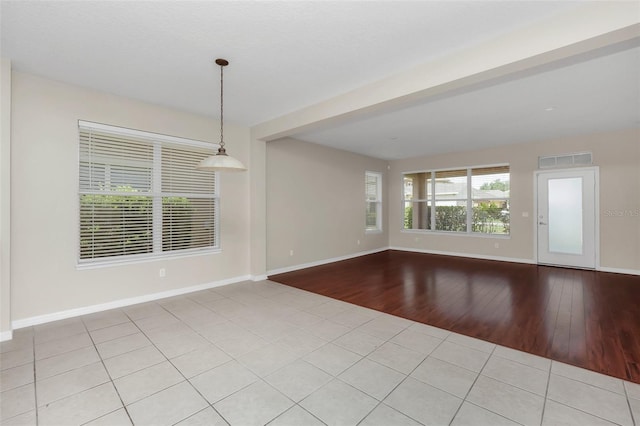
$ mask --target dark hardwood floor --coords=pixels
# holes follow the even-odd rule
[[[640,384],[640,276],[433,255],[391,250],[358,258],[268,277],[274,281],[391,314],[431,325],[634,382]]]

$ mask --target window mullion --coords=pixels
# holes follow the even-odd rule
[[[473,208],[472,204],[473,204],[472,198],[473,200],[472,176],[472,169],[468,167],[467,172],[467,190],[466,223],[466,232],[469,233],[472,231]]]
[[[210,146],[196,142],[140,132],[99,124],[100,131],[96,132],[94,126],[79,125],[79,264],[120,262],[126,258],[135,259],[151,258],[169,252],[179,251],[183,252],[218,248],[218,213],[217,174],[195,170],[200,160],[211,154]]]
[[[436,197],[435,184],[436,186],[435,177],[435,171],[431,171],[431,179],[430,183],[431,187],[431,198],[430,196],[431,210],[430,209],[431,220],[430,227],[432,231],[436,231]]]
[[[152,221],[153,249],[153,253],[162,253],[162,227],[163,223],[162,194],[162,148],[160,143],[154,143],[153,158],[152,189]]]

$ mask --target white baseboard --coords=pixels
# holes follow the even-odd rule
[[[218,287],[234,283],[249,280],[252,276],[246,275],[208,283],[156,293],[135,297],[94,305],[78,308],[12,321],[12,327],[14,330],[26,327],[74,317],[137,304],[161,299],[207,289]]]
[[[389,250],[389,247],[380,248],[368,251],[360,252],[338,257],[311,262],[287,267],[279,268],[267,271],[267,276],[274,275],[284,273],[326,264],[354,258],[366,255],[380,252],[384,251]]]
[[[369,251],[356,253],[349,255],[286,267],[271,270],[267,272],[267,275],[274,275],[326,264],[358,257],[387,250],[392,250],[412,252],[430,254],[470,258],[474,259],[489,260],[536,265],[538,263],[533,259],[515,258],[499,256],[484,255],[423,249],[392,246]],[[596,271],[634,275],[640,275],[640,270],[632,269],[605,267],[599,267]],[[266,279],[266,276],[257,276],[251,278],[255,281]]]
[[[632,269],[617,268],[605,267],[600,267],[596,270],[603,272],[606,272],[623,274],[636,275],[640,275],[640,270]]]
[[[250,279],[255,282],[267,280],[268,278],[267,274],[262,274],[264,275],[251,275],[251,277]]]
[[[495,256],[449,252],[433,250],[428,250],[411,248],[401,247],[390,247],[389,250],[394,250],[433,254],[471,258],[486,260],[491,260],[529,264],[538,264],[535,260],[530,259],[514,258]],[[640,270],[619,268],[604,267],[600,267],[595,270],[602,272],[605,272],[634,275],[640,275]]]
[[[203,284],[156,293],[73,309],[27,318],[12,321],[12,329],[8,331],[0,332],[0,342],[12,339],[13,334],[12,330],[50,322],[103,311],[166,298],[249,280],[258,281],[266,280],[269,275],[274,275],[359,257],[388,250],[393,250],[442,255],[520,263],[529,264],[536,264],[535,260],[452,252],[401,247],[394,247],[381,248],[328,259],[271,270],[265,275],[246,275]],[[608,267],[600,267],[597,271],[634,275],[640,275],[640,270]]]
[[[411,252],[430,254],[440,255],[461,257],[477,259],[499,261],[516,263],[533,264],[537,263],[531,259],[515,258],[475,254],[452,252],[433,250],[421,249],[402,247],[389,247],[390,250],[406,251]]]
[[[13,336],[13,334],[12,330],[10,330],[8,331],[0,332],[0,342],[11,340]]]

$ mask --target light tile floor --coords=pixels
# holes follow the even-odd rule
[[[0,344],[1,425],[264,425],[519,425],[640,425],[640,386],[603,375],[392,316],[272,282],[242,283],[18,330],[13,340]]]

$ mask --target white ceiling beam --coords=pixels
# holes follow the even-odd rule
[[[395,75],[269,121],[253,126],[251,130],[253,138],[267,141],[324,128],[358,118],[407,106],[449,93],[456,93],[488,83],[495,84],[510,78],[541,70],[575,57],[629,42],[637,42],[640,38],[640,10],[637,2],[592,2],[570,12],[500,37],[490,42],[449,55]]]

